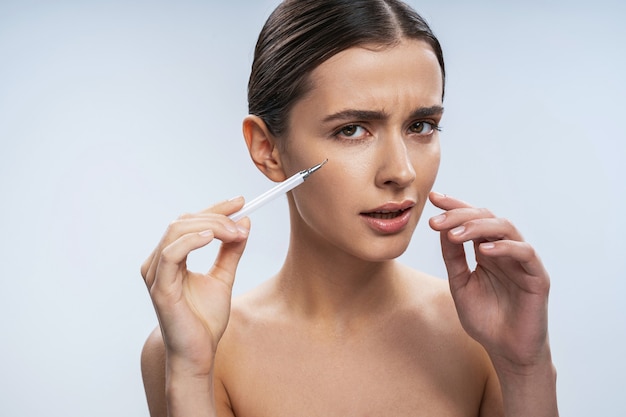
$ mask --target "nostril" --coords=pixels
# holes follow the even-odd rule
[[[384,178],[383,184],[390,186],[394,186],[403,187],[407,186],[413,182],[416,178],[415,172],[411,166],[403,170],[389,170],[392,172],[388,172],[386,178]]]

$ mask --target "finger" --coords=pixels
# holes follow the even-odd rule
[[[212,241],[215,237],[212,230],[199,233],[189,233],[181,237],[163,249],[160,254],[156,263],[155,277],[152,285],[150,289],[152,294],[166,294],[172,292],[172,288],[176,286],[178,280],[182,278],[179,273],[186,268],[186,259],[190,252],[206,245]]]
[[[461,224],[450,229],[447,233],[450,240],[455,243],[461,243],[472,240],[476,242],[487,241],[506,240],[523,241],[523,237],[515,227],[508,219],[502,218],[479,218],[466,221]]]
[[[158,264],[158,257],[162,250],[181,236],[193,232],[194,227],[196,232],[209,229],[209,227],[198,227],[197,222],[195,227],[193,221],[194,217],[190,214],[186,213],[180,216],[169,224],[164,234],[156,247],[144,262],[141,267],[141,274],[147,286],[151,287],[156,272],[156,268]]]
[[[466,285],[471,273],[467,262],[466,253],[463,244],[454,243],[449,240],[445,232],[441,232],[440,237],[443,260],[447,271],[450,286],[452,291],[454,291],[461,287]]]
[[[429,225],[435,230],[439,231],[454,228],[461,225],[465,222],[475,219],[490,218],[494,218],[495,216],[492,212],[484,208],[478,208],[470,207],[468,208],[460,208],[452,209],[429,219]]]
[[[429,195],[430,200],[433,205],[444,210],[450,210],[458,208],[469,208],[473,207],[472,205],[459,199],[443,194],[435,192],[431,192]]]
[[[156,249],[151,256],[149,264],[147,259],[142,268],[142,272],[145,272],[144,279],[149,287],[153,281],[159,261],[158,255],[162,249],[170,245],[182,236],[186,235],[210,230],[217,239],[225,240],[241,239],[247,237],[248,232],[243,226],[239,226],[233,221],[222,215],[210,213],[197,215],[184,214],[170,224]]]
[[[216,230],[219,228],[234,234],[239,233],[237,226],[232,220],[220,213],[217,213],[211,210],[223,210],[225,206],[230,206],[235,210],[242,203],[231,200],[219,203],[199,213],[186,213],[182,214],[168,225],[159,246],[164,247],[168,245],[183,235],[195,232],[200,232],[206,230]]]
[[[242,196],[238,196],[231,199],[222,201],[210,206],[203,210],[199,212],[204,214],[209,213],[213,213],[225,215],[229,215],[239,210],[243,207],[245,201]]]
[[[214,263],[209,273],[210,275],[223,282],[231,289],[233,285],[237,267],[240,259],[245,249],[247,238],[242,240],[233,242],[225,242],[221,245]],[[241,219],[238,223],[239,225],[249,230],[250,224],[248,217]]]
[[[156,249],[151,252],[151,253],[142,264],[140,268],[141,275],[146,282],[147,284],[148,274],[149,270],[152,263],[155,255]]]
[[[482,255],[493,258],[502,257],[506,257],[518,262],[520,266],[526,274],[537,277],[547,277],[548,275],[542,262],[534,249],[529,243],[509,240],[502,240],[493,242],[486,242],[479,245],[478,249]]]

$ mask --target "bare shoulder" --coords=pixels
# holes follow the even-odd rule
[[[462,390],[468,392],[473,385],[477,389],[473,396],[480,399],[480,409],[481,415],[503,415],[501,394],[498,379],[490,359],[483,347],[466,333],[460,322],[447,280],[434,277],[415,271],[410,270],[406,276],[410,278],[407,284],[414,289],[410,293],[406,315],[410,323],[419,323],[423,327],[417,332],[412,332],[410,338],[420,338],[423,332],[430,335],[435,342],[435,346],[439,354],[430,356],[436,366],[440,375],[461,382]],[[418,330],[418,326],[408,324],[405,328]],[[421,295],[417,290],[421,288]]]
[[[227,386],[238,386],[240,381],[237,377],[246,366],[242,361],[249,359],[255,360],[257,356],[251,356],[249,352],[257,346],[254,342],[262,338],[263,330],[272,315],[272,305],[268,281],[258,287],[242,295],[233,298],[228,326],[218,345],[216,355],[214,373],[216,407],[219,415],[234,415],[231,400],[232,393],[228,391]]]
[[[255,338],[256,333],[268,325],[277,316],[281,316],[276,312],[275,297],[270,280],[265,282],[248,292],[232,299],[231,309],[228,326],[218,346],[216,361],[227,364],[230,357],[236,356],[244,346],[242,343]]]
[[[167,407],[165,397],[165,350],[161,333],[160,328],[156,327],[150,334],[147,339],[142,350],[141,359],[141,368],[143,381],[150,414],[152,417],[163,416],[167,416]]]
[[[150,377],[154,374],[156,370],[155,368],[160,368],[165,362],[165,350],[160,328],[157,326],[149,335],[146,340],[142,349],[141,360],[142,371],[144,375]]]
[[[399,278],[403,295],[399,304],[399,312],[418,315],[425,324],[432,324],[437,326],[440,330],[455,331],[461,330],[460,324],[449,288],[448,281],[405,266],[400,266]]]
[[[460,322],[447,280],[432,276],[403,266],[402,275],[403,296],[398,308],[394,313],[392,330],[402,336],[410,348],[418,347],[432,352],[431,359],[435,362],[440,362],[442,373],[447,369],[452,374],[458,371],[460,367],[464,367],[468,375],[473,375],[485,380],[491,375],[491,363],[483,347],[468,335],[463,328]]]

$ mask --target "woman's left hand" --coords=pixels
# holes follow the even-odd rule
[[[484,346],[496,367],[505,367],[515,372],[541,365],[550,360],[550,352],[548,338],[548,310],[549,276],[532,246],[525,241],[517,229],[508,220],[496,217],[489,210],[473,207],[460,200],[436,193],[430,193],[430,201],[445,212],[430,219],[430,227],[440,232],[443,258],[447,269],[451,291],[461,323],[468,334]],[[469,269],[463,243],[473,241],[477,263],[474,271]]]

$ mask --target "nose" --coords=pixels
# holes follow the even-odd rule
[[[409,154],[406,144],[401,134],[389,136],[384,140],[379,142],[380,146],[378,154],[378,168],[376,178],[376,184],[380,187],[390,187],[403,188],[409,186],[416,178],[416,173]]]

